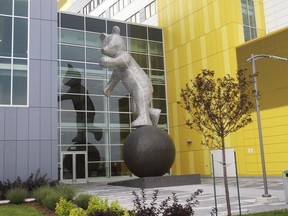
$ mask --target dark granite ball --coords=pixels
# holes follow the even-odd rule
[[[168,172],[172,165],[174,161],[175,157],[175,149],[174,144],[172,140],[168,134],[164,131],[156,127],[152,126],[142,126],[129,134],[125,141],[123,149],[123,157],[127,167],[135,176],[142,177],[161,176]]]

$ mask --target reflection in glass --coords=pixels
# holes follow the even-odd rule
[[[22,16],[27,17],[28,15],[28,0],[14,0],[15,4],[14,2],[14,14],[17,16]],[[2,7],[2,4],[0,0],[0,4]],[[6,1],[8,0],[3,0]]]
[[[128,36],[134,38],[147,39],[147,27],[143,26],[128,24]]]
[[[91,33],[87,32],[86,35],[86,46],[89,47],[96,47],[101,48],[102,44],[102,41],[100,39],[100,34],[98,33]]]
[[[76,117],[77,129],[79,129],[79,123],[82,127],[82,125],[86,125],[86,121],[90,124],[94,122],[94,120],[95,112],[77,112],[77,110],[85,110],[85,106],[87,103],[87,110],[95,110],[95,108],[90,98],[90,97],[87,96],[85,102],[85,97],[81,96],[88,93],[85,88],[78,79],[73,79],[75,78],[68,79],[67,77],[67,79],[63,79],[63,84],[68,86],[70,87],[68,91],[60,96],[59,100],[61,101],[66,100],[72,100],[73,105],[76,112]],[[86,143],[86,133],[81,130],[78,130],[76,137],[72,138],[72,142],[77,143]],[[93,129],[93,130],[88,131],[94,134],[96,140],[100,140],[102,136],[102,131],[98,129],[94,128]],[[68,77],[69,74],[76,74],[78,70],[75,70],[71,64],[68,64],[67,76]],[[80,77],[81,76],[79,72],[78,72]]]
[[[28,39],[27,41],[28,33],[28,20],[23,18],[14,18],[14,53],[14,57],[27,57],[27,49]]]
[[[150,54],[157,55],[162,55],[163,57],[163,44],[158,42],[151,42],[150,40],[149,45]]]
[[[134,59],[139,65],[141,67],[145,68],[149,68],[148,59],[147,55],[143,55],[139,54],[131,53],[131,55]]]
[[[84,47],[79,47],[66,45],[62,45],[61,48],[61,59],[71,60],[80,61],[85,61],[84,54]]]
[[[0,58],[0,104],[4,105],[5,104],[10,104],[11,90],[11,59],[4,59]]]
[[[70,30],[64,29],[62,29],[61,32],[61,42],[67,44],[80,45],[84,45],[84,32]]]
[[[85,177],[85,154],[78,154],[74,155],[76,156],[76,179],[86,178]]]
[[[13,105],[27,105],[27,61],[25,60],[14,60],[13,71],[13,101]]]
[[[164,71],[160,70],[151,70],[151,74],[150,78],[151,78],[153,84],[165,84],[165,78]]]
[[[129,98],[127,97],[109,97],[109,105],[110,111],[123,112],[129,112],[130,107],[129,104]]]
[[[110,143],[113,144],[123,144],[127,136],[129,135],[130,131],[127,129],[113,129],[115,130],[111,130],[110,135]]]
[[[148,48],[147,43],[147,41],[143,40],[130,39],[129,41],[130,43],[128,45],[128,51],[133,52],[143,53],[147,53],[148,51],[147,46]]]
[[[165,85],[153,85],[154,92],[153,93],[153,98],[166,98],[165,87]]]
[[[0,16],[0,52],[0,56],[11,56],[12,35],[12,19],[9,17]],[[8,0],[4,0],[6,1]]]
[[[130,125],[130,114],[124,113],[110,113],[110,126],[113,127],[120,127],[118,126],[125,127],[129,127]]]
[[[109,177],[109,163],[107,162],[89,162],[88,165],[88,177]]]
[[[72,154],[68,154],[64,156],[63,161],[63,180],[72,180],[73,178],[73,156]]]
[[[154,69],[162,69],[163,71],[164,67],[164,61],[163,57],[157,56],[150,56],[151,64],[151,68]]]
[[[61,27],[75,29],[80,30],[84,30],[84,17],[80,16],[78,16],[67,14],[61,14]]]
[[[124,162],[112,162],[110,163],[111,169],[111,176],[124,176],[131,175],[131,173],[126,166]]]
[[[11,0],[7,1],[9,0],[0,0],[0,6],[1,4],[0,10],[0,14],[3,14],[12,15],[12,5],[13,1]]]
[[[87,79],[87,90],[90,94],[94,94],[103,95],[103,93],[104,81],[102,80],[95,80]]]
[[[153,99],[153,108],[156,108],[161,109],[161,113],[167,113],[166,106],[166,100],[157,99]]]
[[[102,54],[100,50],[101,49],[98,49],[86,48],[86,60],[87,62],[91,62],[98,63],[100,58],[101,58]]]
[[[111,148],[111,161],[123,161],[123,157],[122,153],[123,145],[112,145]]]
[[[97,64],[86,64],[86,78],[99,79],[106,79],[106,69],[102,67]]]

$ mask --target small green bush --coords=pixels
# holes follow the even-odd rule
[[[74,199],[74,203],[79,207],[85,210],[89,207],[88,206],[89,201],[93,196],[90,194],[80,194]]]
[[[27,197],[28,192],[27,189],[26,189],[19,187],[15,187],[17,188],[13,188],[9,190],[8,189],[7,195],[8,201],[9,199],[11,203],[16,204],[20,204],[24,202],[26,197]]]
[[[80,208],[75,208],[71,210],[69,216],[86,216],[87,215],[84,209]]]
[[[68,201],[62,197],[61,197],[59,201],[56,205],[55,211],[58,216],[69,216],[70,212],[74,207],[74,205],[72,201]]]
[[[60,194],[53,190],[48,194],[47,194],[45,198],[43,199],[42,204],[52,210],[54,210],[56,207],[57,202],[59,201],[61,196],[60,195]]]
[[[45,186],[41,186],[43,187],[40,187],[34,191],[33,192],[32,194],[36,201],[42,204],[43,204],[43,200],[50,194],[53,193],[53,188],[51,187]]]
[[[89,214],[93,214],[94,212],[101,211],[105,212],[109,209],[109,205],[108,200],[107,198],[103,200],[100,196],[95,197],[91,198],[88,205],[87,212]]]
[[[55,187],[55,191],[62,197],[69,201],[69,200],[73,200],[73,198],[74,198],[76,194],[76,190],[74,186],[73,185],[61,184],[60,184]]]

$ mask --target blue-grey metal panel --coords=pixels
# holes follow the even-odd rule
[[[57,22],[52,22],[51,25],[51,58],[54,62],[54,60],[57,61],[58,59],[58,31],[57,24],[58,26]]]
[[[51,60],[51,40],[51,21],[43,20],[41,20],[41,29],[40,27],[41,33],[41,55],[40,53],[41,59]]]
[[[0,140],[4,140],[5,139],[4,134],[5,128],[4,130],[5,126],[5,117],[4,119],[5,113],[5,108],[0,108],[0,120],[1,118],[0,125]]]
[[[52,140],[56,140],[57,142],[58,138],[58,113],[57,108],[53,108],[51,111],[51,137]]]
[[[0,181],[3,181],[4,179],[4,141],[0,141]]]
[[[16,155],[17,150],[16,145],[16,141],[5,141],[4,146],[4,179],[8,179],[13,180],[17,177],[16,170],[16,160],[17,162]]]
[[[41,107],[51,107],[51,93],[52,91],[51,86],[52,88],[51,81],[51,61],[43,61],[42,59],[41,64],[41,86],[40,95]]]
[[[20,179],[26,180],[28,177],[30,173],[28,173],[28,161],[29,152],[28,145],[28,141],[17,141],[17,152],[16,159],[17,161],[16,166],[16,170],[17,176],[19,176],[22,178]]]
[[[51,2],[51,20],[57,21],[57,14],[58,12],[57,1],[53,0]]]
[[[40,113],[40,139],[43,140],[51,140],[52,131],[51,124],[51,109],[49,108],[41,108]]]
[[[53,17],[51,17],[52,15],[51,10],[52,12],[52,2],[53,0],[40,0],[41,2],[41,10],[40,8],[41,14],[41,19],[44,19],[49,20]],[[57,0],[54,0],[55,1]]]
[[[37,171],[40,167],[40,142],[39,140],[35,141],[31,141],[30,139],[28,149],[28,166],[29,168],[28,173],[36,173]]]
[[[30,108],[29,111],[29,140],[40,140],[40,109],[38,108]]]
[[[17,108],[17,140],[28,140],[29,127],[29,112],[27,108]]]
[[[51,159],[52,165],[51,164],[52,168],[52,174],[51,179],[56,180],[58,179],[58,148],[57,146],[58,142],[59,141],[55,140],[51,142],[52,146],[51,145],[52,149],[52,155]]]
[[[30,87],[29,96],[29,106],[31,107],[40,106],[40,91],[41,85],[40,80],[41,70],[40,61],[38,60],[30,60],[30,66],[29,64],[30,69],[29,74],[29,89]]]
[[[37,0],[30,0],[30,17],[33,18],[40,19],[41,13],[40,9],[41,1]],[[48,0],[49,2],[51,1],[49,0]],[[51,0],[53,1],[55,0]]]
[[[16,112],[16,108],[6,108],[5,111],[5,130],[4,137],[5,135],[5,140],[16,140],[16,117],[17,119]]]
[[[52,158],[51,151],[52,147],[51,145],[51,141],[40,141],[40,171],[42,175],[45,174],[47,174],[47,177],[50,178],[51,178],[52,170],[51,162]]]
[[[40,29],[41,31],[40,24],[40,20],[35,19],[31,19],[30,22],[30,55],[30,59],[40,59],[40,52],[41,48],[40,46],[41,42],[40,38],[41,34]]]
[[[52,61],[51,64],[51,107],[55,107],[57,110],[58,104],[57,98],[58,92],[58,80],[57,76],[58,66],[57,61]]]

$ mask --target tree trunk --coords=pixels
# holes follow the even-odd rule
[[[230,198],[228,184],[227,171],[226,162],[225,145],[224,137],[221,137],[222,145],[222,155],[223,171],[224,184],[225,190],[226,201],[227,211],[227,216],[231,216],[232,215],[231,212]]]

